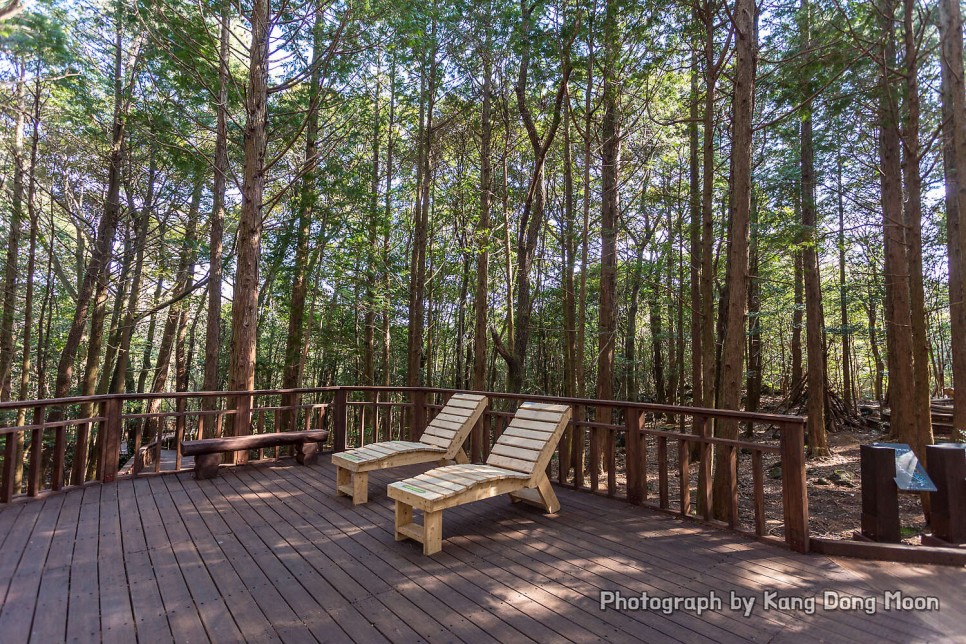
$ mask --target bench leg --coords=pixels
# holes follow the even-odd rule
[[[550,513],[554,513],[560,510],[560,504],[554,491],[551,483],[545,474],[540,479],[536,487],[532,488],[525,488],[509,494],[513,502],[524,502],[541,508]]]
[[[337,496],[351,496],[351,472],[343,467],[336,466],[336,488]]]
[[[457,451],[455,456],[455,460],[456,464],[469,464],[470,461],[465,452],[462,448]]]
[[[423,523],[423,555],[431,555],[440,552],[442,548],[442,510],[430,512],[424,512]]]
[[[423,555],[431,555],[440,552],[442,548],[442,510],[423,513],[423,526],[416,524],[413,520],[413,507],[396,499],[395,510],[395,541],[401,541],[407,539],[412,539],[423,544]]]
[[[368,499],[368,472],[354,472],[336,465],[337,475],[337,495],[342,495],[352,497],[354,505],[365,504]]]
[[[305,442],[296,448],[296,453],[295,455],[297,463],[301,465],[311,465],[316,463],[318,459],[319,450],[319,443],[315,442]]]
[[[397,500],[395,504],[395,541],[401,541],[411,537],[401,532],[401,528],[413,525],[413,508],[409,505]]]
[[[219,453],[198,455],[194,457],[194,474],[196,479],[201,480],[215,478],[218,474],[219,466],[222,460],[222,454]]]

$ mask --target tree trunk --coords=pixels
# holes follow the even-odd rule
[[[232,320],[232,343],[230,355],[230,390],[252,390],[254,386],[256,361],[259,278],[258,266],[261,244],[267,117],[268,44],[271,28],[269,0],[253,0],[251,17],[251,42],[249,50],[249,75],[245,97],[244,164],[241,213],[239,218],[236,247],[236,276],[233,293]],[[234,436],[251,433],[250,415],[251,400],[248,396],[233,401],[237,414],[233,422]]]
[[[223,270],[223,247],[226,181],[228,169],[227,140],[227,107],[229,76],[228,52],[230,33],[230,15],[227,3],[220,16],[219,83],[213,167],[212,208],[209,224],[209,280],[207,290],[207,309],[204,368],[202,390],[213,391],[220,389],[221,329],[221,317]],[[217,438],[218,424],[212,414],[203,417],[203,438]],[[202,398],[202,410],[212,411],[218,403],[217,398]]]
[[[720,385],[717,408],[737,410],[740,406],[745,342],[745,319],[748,287],[749,231],[751,200],[752,122],[754,106],[754,85],[757,56],[756,6],[754,0],[735,0],[733,17],[735,29],[736,47],[735,81],[732,110],[733,135],[732,152],[732,182],[729,209],[731,213],[726,274],[727,285],[726,324],[723,339]],[[713,489],[713,511],[714,517],[734,523],[738,518],[732,515],[730,500],[731,480],[733,476],[724,450],[717,450]],[[734,439],[738,435],[737,421],[719,421],[716,426],[716,436]]]
[[[488,252],[490,229],[490,215],[493,179],[492,174],[492,57],[490,30],[487,30],[487,45],[479,52],[482,58],[483,74],[480,156],[481,160],[480,189],[480,214],[476,232],[477,259],[476,264],[476,287],[474,297],[474,308],[475,320],[474,329],[472,385],[473,390],[484,390],[486,377],[489,276],[489,257]]]
[[[601,250],[598,358],[596,398],[600,400],[613,400],[614,362],[617,327],[616,313],[617,229],[620,214],[619,189],[621,142],[618,84],[618,70],[620,47],[618,28],[619,21],[617,0],[607,0],[604,21],[603,118],[601,128]],[[597,407],[595,421],[609,425],[612,421],[612,407]],[[608,469],[610,460],[605,457],[606,449],[600,449],[601,461],[601,472]],[[602,448],[607,437],[607,432],[598,432],[598,439]]]
[[[961,213],[966,212],[966,180],[961,179],[961,173],[966,173],[966,86],[963,67],[963,24],[960,5],[957,0],[939,0],[941,50],[940,63],[941,68],[945,186],[947,223],[952,365],[954,389],[954,411],[953,426],[958,429],[959,439],[966,438],[966,433],[962,428],[966,427],[966,282],[963,259],[966,252],[966,226],[962,225]]]
[[[879,0],[881,44],[884,64],[881,73],[879,91],[879,117],[880,129],[879,154],[881,197],[884,236],[887,356],[889,380],[889,402],[891,409],[891,426],[893,435],[915,424],[915,386],[912,360],[914,356],[911,329],[909,270],[906,233],[904,224],[897,94],[895,90],[894,73],[896,58],[894,31],[895,4],[893,0]]]
[[[843,401],[848,411],[854,412],[856,399],[853,388],[851,362],[851,333],[849,320],[846,273],[846,250],[844,230],[844,198],[842,182],[842,158],[840,154],[837,158],[837,188],[838,224],[839,276],[839,288],[841,323],[842,368],[843,378]]]
[[[309,83],[309,103],[305,131],[305,151],[303,161],[304,174],[301,179],[298,197],[296,221],[296,243],[293,267],[293,280],[289,309],[288,332],[286,338],[282,384],[282,389],[296,389],[301,386],[302,373],[306,299],[308,290],[309,243],[313,213],[317,198],[316,189],[316,170],[318,163],[318,107],[320,94],[321,66],[319,62],[323,56],[322,11],[317,9],[313,29],[312,71]],[[298,409],[282,415],[283,430],[294,430],[297,421]],[[299,394],[291,394],[284,397],[281,405],[293,407],[298,404]],[[378,160],[378,146],[375,155]]]
[[[909,301],[910,308],[913,388],[911,405],[913,424],[899,428],[898,438],[910,445],[924,461],[926,456],[926,445],[933,443],[930,402],[929,347],[924,292],[922,234],[922,179],[919,166],[920,156],[919,136],[920,128],[920,106],[918,72],[918,43],[913,21],[918,6],[914,0],[903,0],[903,36],[905,52],[905,82],[902,169],[904,185],[904,218],[907,248]]]
[[[25,65],[21,62],[14,62],[17,72],[15,107],[15,119],[12,150],[13,162],[13,178],[10,222],[6,241],[7,249],[4,271],[2,312],[0,312],[0,401],[8,401],[11,396],[11,377],[15,351],[14,340],[14,314],[17,302],[17,289],[19,272],[19,243],[23,216],[24,184],[23,134],[26,110],[25,98],[26,92],[24,79]]]

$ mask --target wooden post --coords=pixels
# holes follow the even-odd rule
[[[643,415],[640,409],[635,407],[627,407],[625,411],[627,492],[628,501],[633,504],[639,504],[643,502],[645,494],[644,471],[641,428],[641,423],[643,419]]]
[[[583,487],[584,483],[584,428],[577,423],[586,420],[586,414],[582,405],[575,405],[572,422],[573,426],[571,456],[572,464],[574,471],[574,487],[579,489]]]
[[[31,443],[31,450],[30,465],[28,475],[28,495],[32,497],[37,495],[42,488],[43,474],[43,460],[42,456],[43,446],[43,427],[45,416],[45,408],[41,407],[37,407],[34,411],[33,425],[37,428],[32,430]]]
[[[485,425],[488,419],[485,410],[471,431],[471,455],[470,462],[475,463],[479,463],[483,462],[483,441]]]
[[[937,491],[930,494],[931,508],[931,524],[933,536],[952,544],[966,543],[966,445],[954,444],[927,445],[927,469],[930,477],[936,485]]]
[[[781,429],[780,440],[782,471],[782,488],[786,542],[794,550],[800,552],[809,552],[808,506],[806,486],[804,441],[805,421],[785,424]]]
[[[253,404],[253,395],[242,395],[236,397],[236,414],[233,423],[233,432],[234,436],[239,436],[250,435],[252,432],[252,421],[251,417]],[[248,450],[240,450],[235,453],[234,460],[236,465],[240,465],[248,463]]]
[[[14,495],[14,484],[17,464],[17,447],[19,432],[5,434],[4,464],[2,476],[2,481],[0,481],[0,503],[9,503]]]
[[[690,513],[690,444],[688,440],[682,439],[679,443],[679,462],[680,512],[682,516],[688,516]]]
[[[868,445],[860,445],[862,497],[861,534],[874,541],[886,543],[900,543],[900,522],[898,504],[898,488],[895,482],[895,449]]]
[[[184,439],[186,424],[186,398],[180,395],[176,400],[176,437],[175,441],[176,455],[176,470],[180,470],[182,463],[181,444]]]
[[[426,424],[426,392],[423,390],[419,390],[412,393],[412,422],[409,429],[411,441],[418,441],[424,431]]]
[[[346,402],[347,398],[347,393],[345,389],[339,388],[336,392],[333,407],[333,432],[334,436],[333,451],[338,452],[345,451],[347,447],[346,442],[347,408]]]
[[[119,398],[109,398],[103,402],[101,414],[104,418],[100,428],[103,433],[100,443],[99,469],[98,478],[104,483],[109,483],[115,480],[119,465],[122,422],[121,414],[123,401]]]
[[[700,461],[698,471],[698,510],[706,521],[710,521],[712,506],[712,466],[713,454],[712,445],[705,441],[700,441],[698,448]],[[709,419],[705,416],[696,416],[695,421],[698,428],[698,434],[703,438],[707,438],[709,434],[708,429]]]

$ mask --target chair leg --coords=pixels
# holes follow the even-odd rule
[[[541,508],[550,513],[554,513],[560,510],[560,504],[549,479],[544,473],[534,488],[524,488],[508,494],[513,502],[524,502]]]
[[[465,452],[462,448],[457,451],[455,456],[455,460],[456,464],[469,464],[470,461]]]
[[[424,555],[431,555],[440,552],[442,548],[442,510],[438,510],[431,512],[424,512],[423,523],[423,551]]]

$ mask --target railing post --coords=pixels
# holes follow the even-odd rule
[[[782,427],[780,437],[782,472],[782,487],[785,529],[785,540],[792,549],[803,553],[809,551],[808,507],[806,485],[804,440],[805,420],[798,422],[789,422]]]
[[[98,467],[98,479],[103,483],[109,483],[114,481],[119,467],[121,431],[122,427],[121,419],[122,399],[115,397],[103,401],[101,415],[104,419],[101,423],[100,430],[102,434],[100,441],[100,448]]]
[[[626,440],[626,462],[627,492],[628,502],[635,504],[641,504],[644,499],[644,471],[641,428],[641,423],[643,415],[640,409],[635,407],[626,407],[625,412]]]
[[[181,443],[183,442],[186,428],[186,398],[180,395],[176,400],[176,435],[175,439],[176,457],[175,469],[180,471],[182,463]]]
[[[0,503],[9,503],[14,495],[14,486],[16,475],[16,468],[18,465],[17,450],[19,432],[5,434],[4,465],[2,479],[0,482]]]
[[[34,418],[32,423],[36,428],[32,430],[31,439],[31,453],[29,470],[28,475],[28,496],[34,497],[41,491],[43,480],[43,448],[44,420],[46,416],[46,408],[39,406],[34,409]]]
[[[417,441],[421,436],[426,424],[426,392],[421,389],[412,393],[412,423],[409,428],[411,441]]]
[[[339,388],[336,392],[333,407],[333,432],[334,436],[333,451],[338,452],[344,451],[347,447],[346,442],[347,407],[346,403],[347,399],[347,393],[345,389]]]

